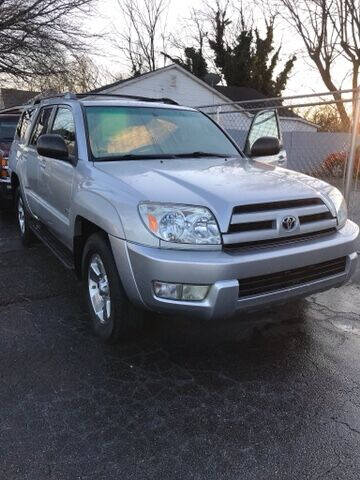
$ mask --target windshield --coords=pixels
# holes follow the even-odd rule
[[[0,116],[0,140],[6,140],[10,141],[14,139],[15,132],[18,120],[18,118],[6,118],[8,117],[1,118]]]
[[[240,154],[231,142],[215,124],[200,112],[183,110],[145,107],[91,106],[86,108],[86,114],[90,144],[93,156],[99,160],[108,160],[133,156],[133,158],[167,156],[185,155],[194,153],[198,156],[206,156],[205,154],[224,156],[236,156]]]

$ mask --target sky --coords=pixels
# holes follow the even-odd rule
[[[94,57],[96,63],[110,71],[123,74],[125,78],[130,75],[130,68],[122,52],[115,48],[109,37],[116,35],[116,30],[121,31],[125,24],[118,5],[118,0],[100,0],[97,7],[98,13],[86,22],[86,28],[101,34],[101,40],[97,40],[97,49],[100,53]],[[318,73],[306,56],[303,50],[302,42],[290,29],[284,20],[279,19],[275,32],[275,42],[282,45],[281,56],[284,62],[295,53],[298,58],[286,88],[285,95],[293,95],[327,91]],[[200,8],[204,0],[171,0],[167,20],[167,30],[181,37],[183,33],[183,27],[190,14],[191,8]],[[264,24],[262,13],[254,6],[254,2],[251,3],[254,25],[262,29]],[[344,69],[338,67],[338,84],[341,83],[344,73]],[[349,85],[345,82],[342,88],[349,88]]]

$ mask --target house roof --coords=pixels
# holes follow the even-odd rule
[[[123,80],[125,79],[121,79],[112,83],[99,87],[88,92],[89,93],[101,93],[102,91],[110,89],[116,87],[130,79]],[[136,77],[131,77],[134,78]]]
[[[217,85],[219,86],[215,86],[215,89],[233,101],[237,102],[238,101],[256,100],[268,98],[263,94],[256,90],[252,88],[245,87],[231,86],[223,86]]]
[[[167,66],[156,69],[156,70],[139,75],[128,78],[129,79],[120,80],[93,90],[88,93],[97,93],[106,92],[111,93],[112,90],[117,88],[118,86],[127,85],[131,83],[135,83],[145,78],[157,75],[159,72],[171,70],[177,70],[181,72],[189,77],[194,81],[200,84],[209,90],[218,97],[220,97],[225,103],[229,103],[229,98],[215,88],[210,85],[204,81],[192,74],[191,72],[179,65],[174,63]]]
[[[27,103],[29,100],[39,94],[39,92],[35,92],[31,91],[15,89],[11,88],[0,88],[0,109],[7,109]]]
[[[169,66],[165,66],[167,67],[162,67],[150,72],[146,72],[142,74],[130,77],[126,79],[121,79],[119,80],[106,85],[102,86],[90,91],[89,93],[100,93],[104,91],[112,89],[119,86],[119,85],[127,83],[131,81],[141,79],[164,70],[168,69]]]

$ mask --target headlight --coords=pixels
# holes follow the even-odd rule
[[[338,228],[340,228],[344,226],[347,220],[347,207],[346,202],[343,196],[340,191],[336,188],[334,186],[328,194],[328,196],[330,200],[334,207],[334,212],[336,215],[338,223]]]
[[[222,243],[219,229],[216,221],[212,213],[207,208],[177,204],[163,204],[141,203],[138,210],[145,225],[150,232],[160,239],[169,242],[188,244],[217,245]]]

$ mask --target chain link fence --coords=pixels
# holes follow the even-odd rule
[[[249,154],[252,144],[261,136],[279,137],[283,150],[274,158],[262,158],[262,160],[322,179],[339,188],[347,198],[350,218],[360,224],[360,151],[358,90],[344,90],[333,93],[323,93],[279,98],[261,99],[222,104],[202,106],[197,108],[209,115],[230,134],[242,150]]]

